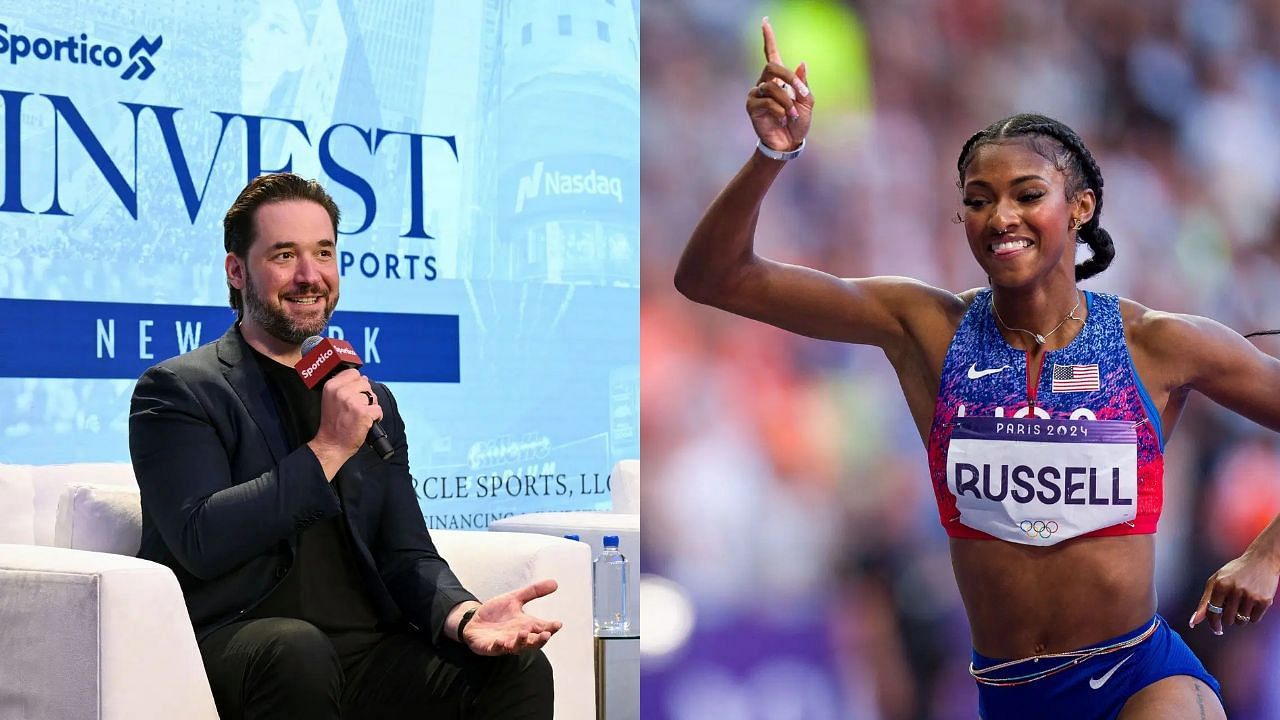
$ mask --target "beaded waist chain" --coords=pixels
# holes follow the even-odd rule
[[[1096,657],[1116,652],[1136,646],[1144,642],[1152,636],[1158,628],[1161,618],[1155,617],[1150,626],[1133,638],[1103,646],[1030,657],[1004,662],[979,670],[970,662],[969,672],[979,684],[996,687],[1007,687],[1030,683],[1053,675]],[[989,676],[999,671],[1025,663],[1036,663],[1063,659],[1064,662],[1053,667],[1022,675],[1008,678],[993,678]]]

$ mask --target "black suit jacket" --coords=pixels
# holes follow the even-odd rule
[[[259,365],[237,329],[233,326],[218,340],[148,369],[137,383],[130,406],[130,450],[142,501],[143,529],[139,556],[171,567],[181,585],[195,630],[200,638],[244,614],[265,597],[286,574],[293,560],[297,535],[318,520],[346,513],[359,568],[382,621],[391,623],[406,619],[414,629],[424,628],[438,641],[448,611],[460,602],[473,599],[434,548],[411,484],[404,425],[391,392],[376,382],[372,386],[384,411],[383,424],[396,453],[384,462],[367,445],[343,465],[333,481],[341,484],[343,503],[324,477],[321,464],[305,444],[290,453],[283,423]]]

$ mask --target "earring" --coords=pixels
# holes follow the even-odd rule
[[[1080,230],[1082,223],[1079,218],[1075,218],[1071,227],[1071,231],[1076,232]]]
[[[963,222],[960,214],[958,211],[951,217],[951,222],[954,224],[959,224]]]

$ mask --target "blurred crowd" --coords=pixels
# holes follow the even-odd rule
[[[645,571],[676,581],[691,598],[697,621],[684,644],[662,656],[645,656],[644,717],[769,717],[751,669],[724,650],[727,629],[736,629],[734,651],[771,655],[782,638],[813,631],[815,652],[795,657],[829,673],[839,710],[794,711],[789,717],[973,718],[977,696],[966,669],[971,649],[919,440],[891,369],[879,351],[811,340],[690,303],[671,287],[676,261],[700,214],[751,153],[755,141],[743,105],[762,67],[759,18],[769,14],[786,64],[806,62],[817,105],[806,154],[787,166],[766,200],[757,232],[757,253],[848,277],[903,274],[958,292],[986,282],[952,217],[960,207],[955,158],[968,135],[1015,112],[1042,112],[1072,125],[1091,148],[1106,180],[1102,222],[1118,248],[1113,266],[1084,287],[1126,296],[1152,308],[1208,316],[1242,332],[1280,327],[1280,6],[1269,0],[1044,0],[956,0],[842,1],[646,0],[642,14],[642,430],[645,471]],[[1280,661],[1280,616],[1218,637],[1185,626],[1209,574],[1238,554],[1280,509],[1280,448],[1275,435],[1200,398],[1191,402],[1166,452],[1165,507],[1157,542],[1159,607],[1221,682],[1231,718],[1280,718],[1280,687],[1269,681]],[[1280,355],[1280,339],[1262,338],[1259,347]]]

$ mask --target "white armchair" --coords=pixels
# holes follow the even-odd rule
[[[0,465],[0,661],[0,718],[119,719],[217,718],[194,635],[177,581],[167,567],[134,557],[140,541],[140,499],[129,464],[105,463],[55,466]],[[558,592],[529,604],[531,613],[564,622],[564,627],[544,650],[554,669],[557,719],[588,720],[594,717],[590,553],[584,545],[552,537],[436,530],[432,537],[463,583],[482,599],[548,576],[559,581]]]
[[[576,534],[591,550],[592,558],[600,552],[604,535],[619,535],[619,549],[631,562],[631,580],[628,596],[632,628],[638,635],[640,628],[639,582],[640,554],[640,460],[629,459],[617,462],[610,475],[612,512],[576,511],[544,512],[521,514],[491,521],[489,531],[541,534],[562,537],[567,534]]]

